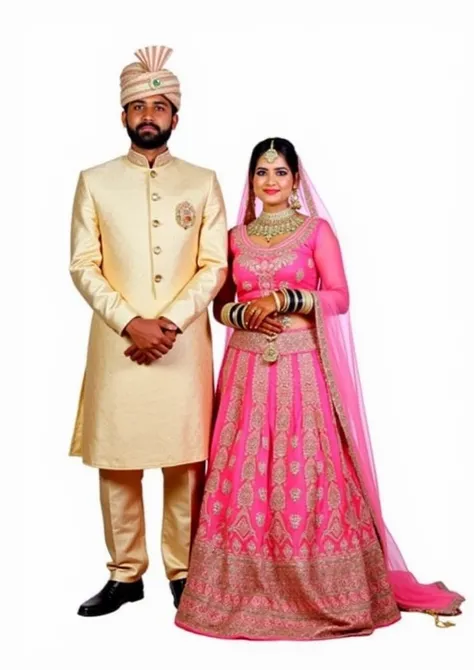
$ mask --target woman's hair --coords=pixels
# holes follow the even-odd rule
[[[269,138],[258,143],[254,148],[251,155],[249,167],[249,177],[253,179],[258,161],[265,152],[270,149],[272,143],[273,141],[273,147],[286,161],[294,177],[298,174],[298,157],[294,145],[288,140],[281,138]]]
[[[299,162],[298,155],[293,144],[287,139],[275,137],[276,138],[268,138],[258,143],[254,148],[251,155],[248,174],[249,184],[249,197],[247,210],[244,222],[246,225],[255,219],[255,208],[252,184],[258,161],[263,154],[271,148],[273,141],[273,147],[285,160],[294,178],[298,175],[298,166]]]

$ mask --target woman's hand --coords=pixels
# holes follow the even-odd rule
[[[253,300],[248,303],[248,306],[245,312],[245,318],[248,330],[259,330],[259,329],[267,317],[274,317],[277,313],[277,308],[274,296],[270,295]]]
[[[281,333],[284,329],[282,324],[276,319],[270,316],[267,316],[261,325],[256,331],[257,332],[262,333],[269,336],[273,335],[277,335]]]

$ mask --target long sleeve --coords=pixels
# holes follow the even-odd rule
[[[74,201],[71,231],[71,251],[70,274],[76,287],[95,312],[104,320],[107,325],[120,335],[126,325],[138,314],[126,301],[119,292],[113,289],[102,273],[102,252],[99,225],[93,199],[88,189],[84,175],[80,173]]]
[[[213,311],[214,317],[218,322],[222,323],[220,316],[223,306],[228,303],[234,302],[237,290],[232,273],[232,265],[233,259],[232,254],[231,243],[232,229],[228,234],[228,271],[226,279],[215,298],[213,305]]]
[[[215,174],[213,173],[202,220],[197,258],[197,270],[195,274],[161,315],[169,319],[183,331],[201,314],[205,311],[224,283],[227,275],[227,256],[228,250],[225,208],[221,191]]]
[[[349,308],[349,292],[339,243],[329,223],[325,220],[321,220],[318,225],[315,248],[314,258],[319,275],[321,279],[321,289],[316,292],[322,303],[331,313],[335,313],[342,314],[347,312]]]

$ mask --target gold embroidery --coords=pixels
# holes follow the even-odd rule
[[[290,471],[293,475],[297,475],[299,473],[300,469],[300,464],[298,461],[294,461],[290,463]]]
[[[256,245],[247,238],[246,230],[243,226],[239,226],[234,229],[233,240],[238,251],[235,256],[234,263],[238,264],[250,271],[256,276],[259,288],[263,295],[269,295],[271,291],[276,289],[275,276],[279,270],[292,264],[297,258],[296,250],[309,238],[319,223],[319,219],[314,217],[308,217],[296,232],[289,236],[278,245],[278,250],[276,254],[274,248]]]
[[[339,555],[333,553],[334,544],[329,541],[326,547],[327,555],[316,554],[312,557],[307,548],[302,548],[301,555],[306,555],[304,559],[291,558],[291,547],[284,547],[280,553],[281,561],[260,556],[230,554],[224,550],[199,538],[193,547],[193,565],[176,619],[177,623],[197,632],[229,638],[311,640],[371,633],[375,628],[393,623],[401,618],[386,573],[383,556],[377,541],[364,548],[354,547]],[[285,536],[284,529],[275,527],[274,534],[282,542]],[[296,516],[292,523],[298,524]]]
[[[317,350],[317,341],[315,329],[309,329],[286,331],[282,333],[278,336],[278,347],[280,356],[290,354],[299,354]],[[258,332],[238,330],[233,333],[229,342],[229,348],[258,354],[262,354],[267,343],[266,336]]]
[[[253,503],[254,496],[253,493],[253,488],[251,482],[245,482],[241,487],[238,494],[238,503],[239,507],[243,507],[246,508],[250,507]]]
[[[290,492],[290,496],[293,501],[296,502],[301,498],[301,493],[302,493],[300,488],[292,488]]]
[[[194,206],[188,201],[183,201],[176,206],[176,210],[175,214],[177,223],[186,230],[194,225],[196,218],[196,212]]]
[[[256,475],[256,464],[254,459],[248,458],[244,463],[242,471],[242,475],[243,479],[250,480],[254,480]]]
[[[225,479],[222,484],[222,491],[225,495],[229,495],[231,493],[232,489],[232,484],[230,480],[226,479]]]
[[[221,473],[226,464],[229,449],[235,438],[237,431],[237,422],[239,418],[239,410],[242,404],[245,388],[245,383],[248,367],[249,353],[243,352],[227,356],[223,370],[223,377],[230,374],[230,369],[234,369],[234,362],[237,357],[231,396],[226,416],[226,422],[220,435],[220,443],[216,446],[217,455],[205,485],[205,491],[202,508],[201,520],[203,524],[210,523],[209,506],[214,504],[213,496],[218,492]],[[227,494],[231,492],[231,484],[226,479],[222,485],[223,492]]]

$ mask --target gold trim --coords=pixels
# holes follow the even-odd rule
[[[150,169],[155,169],[158,167],[162,167],[166,165],[172,161],[174,157],[171,154],[168,149],[164,152],[160,154],[156,157],[151,168],[147,159],[144,154],[137,152],[131,148],[128,153],[126,157],[131,163],[139,167]]]
[[[306,352],[307,351],[313,351],[318,348],[315,328],[310,328],[301,330],[292,330],[286,331],[278,335],[278,351],[280,356]],[[246,331],[238,330],[233,333],[229,342],[229,347],[248,352],[259,354],[263,354],[268,343],[267,335],[252,331]]]

